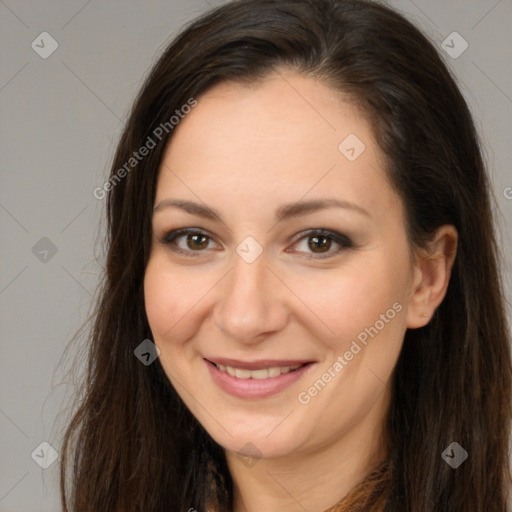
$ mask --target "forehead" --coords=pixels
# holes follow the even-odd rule
[[[217,85],[198,98],[198,105],[179,123],[167,148],[161,166],[156,200],[164,199],[171,192],[178,192],[187,196],[197,195],[203,200],[210,199],[218,204],[220,198],[235,194],[252,204],[260,198],[262,207],[275,200],[280,202],[297,201],[307,193],[308,199],[336,195],[346,200],[357,202],[363,207],[385,209],[396,205],[396,197],[385,179],[384,159],[374,140],[370,124],[357,108],[339,93],[318,81],[292,72],[279,71],[252,85],[224,82]]]

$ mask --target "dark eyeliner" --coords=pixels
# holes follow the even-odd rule
[[[173,245],[173,241],[177,238],[183,235],[201,235],[206,236],[209,240],[213,240],[213,237],[206,232],[198,228],[183,228],[175,230],[168,232],[159,242],[169,247],[173,252],[186,255],[192,257],[199,256],[202,251],[184,250],[177,246]]]
[[[340,233],[327,229],[320,228],[318,229],[313,229],[302,232],[297,235],[297,239],[293,245],[295,245],[303,239],[306,238],[310,238],[316,236],[322,236],[330,239],[340,246],[338,249],[332,250],[325,253],[308,253],[309,255],[306,259],[325,259],[340,253],[345,250],[356,247],[355,246],[351,239]],[[293,250],[288,252],[294,252]]]
[[[343,251],[354,247],[353,242],[346,236],[338,232],[327,229],[311,229],[300,233],[296,235],[296,241],[292,244],[295,245],[303,239],[318,236],[322,236],[332,240],[340,246],[338,249],[329,251],[325,253],[306,253],[308,259],[326,259]],[[168,232],[159,242],[170,248],[173,252],[193,257],[201,255],[199,254],[205,250],[185,250],[173,244],[175,239],[183,235],[201,235],[205,236],[210,240],[214,240],[212,236],[206,232],[198,228],[182,228]],[[296,252],[292,250],[287,252]]]

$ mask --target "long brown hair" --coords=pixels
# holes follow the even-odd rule
[[[68,426],[61,451],[61,493],[64,512],[146,512],[204,510],[213,502],[220,511],[231,510],[232,484],[222,448],[215,443],[187,409],[164,374],[158,359],[147,367],[133,355],[141,341],[152,338],[144,308],[143,281],[151,246],[151,222],[157,175],[165,147],[173,135],[169,121],[175,112],[222,80],[255,82],[283,65],[315,78],[351,97],[370,122],[379,145],[387,158],[387,174],[406,207],[408,237],[412,248],[425,247],[437,226],[453,224],[459,233],[458,251],[446,297],[427,326],[407,331],[393,377],[393,398],[387,427],[391,451],[386,483],[387,511],[505,512],[510,481],[509,432],[511,416],[511,357],[489,183],[470,111],[449,70],[427,38],[401,15],[382,5],[364,0],[235,0],[215,9],[191,23],[170,44],[151,71],[134,104],[114,157],[107,201],[107,258],[103,282],[88,340],[88,367],[77,410]],[[454,441],[470,455],[457,469],[452,469],[440,455]],[[158,144],[127,170],[126,163],[150,138]]]

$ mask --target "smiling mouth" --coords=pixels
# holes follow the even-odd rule
[[[205,363],[214,382],[225,392],[236,397],[246,399],[263,399],[278,394],[299,380],[316,365],[314,361],[291,359],[269,359],[254,361],[244,361],[228,358],[219,358],[212,360],[204,358]]]
[[[230,376],[242,379],[253,379],[260,380],[279,377],[280,375],[293,372],[310,363],[305,363],[291,366],[275,367],[271,367],[252,370],[244,368],[240,368],[219,364],[209,361],[213,365],[222,372],[229,374]]]

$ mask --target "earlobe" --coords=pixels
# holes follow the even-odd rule
[[[444,225],[438,228],[428,249],[419,251],[414,266],[413,278],[409,295],[407,299],[407,327],[412,329],[422,327],[427,324],[437,308],[445,297],[457,251],[458,235],[456,228],[452,225]]]

